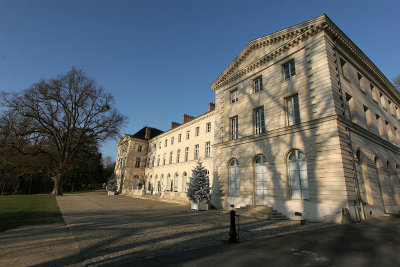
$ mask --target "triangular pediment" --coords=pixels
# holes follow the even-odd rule
[[[215,90],[238,77],[260,65],[284,51],[297,44],[316,32],[322,29],[327,17],[325,14],[324,14],[316,18],[296,25],[285,29],[251,41],[228,66],[211,85],[211,89]]]

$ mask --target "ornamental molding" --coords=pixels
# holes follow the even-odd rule
[[[343,48],[353,56],[372,73],[373,73],[378,80],[389,89],[392,94],[400,100],[400,94],[393,85],[379,69],[348,37],[327,17],[326,18],[325,31],[331,36],[333,37],[334,41],[338,42]]]
[[[326,13],[316,18],[274,33],[251,41],[233,61],[228,66],[211,85],[211,89],[215,91],[220,88],[238,79],[246,74],[263,65],[275,58],[292,47],[296,46],[303,42],[310,37],[323,30],[343,46],[350,54],[354,56],[382,82],[399,101],[400,99],[400,94],[385,76],[371,60],[329,19]],[[280,46],[244,68],[244,69],[237,71],[239,66],[254,50],[283,41],[288,40]]]
[[[288,28],[266,36],[251,41],[215,81],[210,85],[211,89],[215,91],[219,88],[235,80],[258,67],[265,64],[289,49],[290,48],[296,46],[322,30],[326,22],[325,20],[326,14],[311,20]],[[242,70],[235,72],[243,61],[255,50],[267,46],[272,45],[287,40],[287,41],[280,46],[249,65]]]

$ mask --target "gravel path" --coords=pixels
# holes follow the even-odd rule
[[[119,264],[126,262],[134,263],[147,262],[158,256],[182,252],[214,245],[222,244],[228,239],[229,223],[229,215],[225,212],[215,210],[199,212],[191,211],[189,207],[176,204],[122,196],[107,196],[102,192],[66,195],[57,198],[58,204],[65,220],[76,239],[86,265],[93,266]],[[259,220],[252,218],[240,217],[240,240],[250,240],[263,237],[319,228],[324,224],[310,224],[301,226],[299,222],[287,221],[275,221]]]

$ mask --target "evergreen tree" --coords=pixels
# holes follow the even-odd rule
[[[192,176],[190,179],[189,188],[188,186],[187,194],[188,198],[192,201],[197,202],[207,203],[210,200],[211,196],[210,194],[209,179],[207,172],[207,170],[202,166],[202,162],[199,160],[196,167],[192,170]]]
[[[117,190],[117,183],[115,174],[112,174],[109,178],[107,182],[107,186],[106,188],[107,192],[111,191],[112,192],[116,192]]]

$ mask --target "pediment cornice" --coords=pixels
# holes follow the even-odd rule
[[[254,40],[250,42],[225,70],[210,86],[214,91],[260,66],[266,63],[290,48],[299,44],[309,37],[322,30],[324,26],[326,14],[313,19],[266,36]],[[263,47],[275,44],[282,41],[282,45],[272,51],[256,61],[247,66],[243,70],[238,70],[239,65],[252,53],[256,50]]]
[[[334,24],[325,13],[316,18],[274,33],[251,41],[233,61],[228,66],[211,85],[211,89],[215,91],[220,88],[238,79],[248,73],[270,61],[289,49],[300,44],[310,37],[323,30],[338,42],[351,54],[363,64],[391,91],[392,95],[400,99],[400,94],[392,84],[371,60]],[[241,63],[253,52],[257,49],[277,43],[282,41],[282,45],[240,70],[238,68]]]

